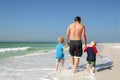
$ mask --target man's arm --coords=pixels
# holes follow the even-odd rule
[[[68,41],[70,33],[70,32],[69,25],[66,33],[66,47],[68,47]]]
[[[85,26],[83,26],[82,37],[83,42],[84,40],[84,49],[87,45],[87,41],[86,37]]]

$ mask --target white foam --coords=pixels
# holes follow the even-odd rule
[[[44,52],[42,51],[38,51],[40,52],[36,52],[24,55],[14,56],[8,58],[22,58],[34,56],[47,54],[54,53],[53,51]]]
[[[16,47],[14,48],[0,48],[0,53],[2,53],[12,51],[21,51],[26,50],[32,47]]]
[[[54,79],[54,80],[58,80],[55,76]]]
[[[120,48],[120,46],[116,45],[112,47],[116,48]]]
[[[49,80],[51,79],[41,78],[41,80]]]
[[[41,68],[39,69],[46,70],[52,70],[52,71],[56,69],[54,68]]]
[[[17,56],[13,56],[10,58],[23,58],[27,57],[39,55],[44,53],[38,53],[40,52],[36,53],[38,52],[34,53],[23,55]]]

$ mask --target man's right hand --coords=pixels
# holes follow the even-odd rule
[[[84,50],[87,46],[88,45],[84,45],[84,49],[83,47]]]
[[[70,46],[67,44],[63,47],[66,48]]]

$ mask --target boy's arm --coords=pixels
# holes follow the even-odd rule
[[[96,47],[93,47],[94,51],[98,57],[99,56],[101,59],[102,57],[98,52]]]
[[[98,53],[96,53],[98,57],[99,56],[101,59],[102,57],[103,56]]]

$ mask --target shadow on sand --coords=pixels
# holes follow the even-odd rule
[[[110,70],[111,70],[113,66],[113,62],[112,61],[108,61],[108,62],[101,64],[96,65],[96,70],[97,72],[109,69]],[[78,72],[81,71],[86,70],[86,64],[82,64],[84,65],[78,66]]]
[[[97,72],[109,69],[110,70],[111,70],[113,66],[113,62],[111,61],[109,61],[103,64],[100,64],[96,65],[96,70]]]

